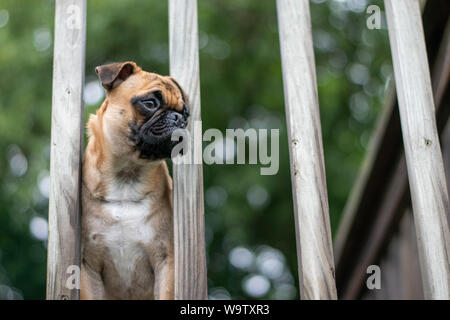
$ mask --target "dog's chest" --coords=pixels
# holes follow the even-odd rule
[[[150,198],[140,199],[137,193],[134,199],[133,186],[117,186],[122,190],[114,189],[110,192],[112,201],[107,202],[103,207],[103,212],[109,222],[105,226],[103,241],[104,245],[107,249],[115,269],[124,285],[131,286],[134,277],[134,273],[139,263],[147,263],[148,258],[145,252],[145,248],[148,247],[154,236],[154,231],[149,219],[152,204]],[[130,200],[118,201],[118,199],[132,199]]]
[[[150,200],[143,200],[139,202],[127,202],[109,203],[104,205],[104,212],[111,222],[106,228],[105,237],[105,242],[108,247],[119,248],[136,244],[145,244],[152,240],[153,234],[152,226],[149,222],[150,208],[151,205]]]

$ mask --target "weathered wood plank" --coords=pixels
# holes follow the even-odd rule
[[[79,299],[79,290],[66,285],[72,271],[69,266],[80,266],[80,193],[81,161],[83,138],[83,108],[82,93],[84,82],[85,56],[85,34],[86,0],[57,0],[55,12],[54,58],[53,71],[52,121],[51,130],[51,159],[50,163],[51,185],[49,200],[49,227],[47,273],[47,299]],[[71,286],[77,283],[70,282]]]
[[[346,299],[357,299],[364,285],[367,276],[366,271],[367,266],[378,262],[380,256],[385,249],[391,236],[394,231],[406,208],[410,203],[406,161],[403,153],[396,162],[396,167],[391,176],[390,180],[383,185],[384,193],[378,202],[380,203],[379,207],[371,206],[376,213],[374,222],[370,223],[371,227],[369,231],[365,233],[367,239],[360,254],[353,250],[351,259],[354,263],[353,271],[347,279],[345,288],[340,288],[341,298]],[[442,39],[434,65],[432,76],[432,88],[436,107],[437,129],[442,141],[445,137],[445,133],[441,133],[444,129],[438,122],[449,121],[445,111],[448,105],[444,99],[444,94],[449,82],[449,77],[444,72],[450,69],[450,51],[448,50],[450,33],[446,32]],[[391,133],[385,132],[384,113],[374,136],[374,141],[379,140],[380,133],[394,139]],[[375,149],[375,154],[384,154],[388,148],[385,143],[380,145]],[[339,236],[335,240],[335,246],[338,238],[345,241],[351,241],[346,233]],[[390,112],[395,103],[389,103],[384,110]],[[445,142],[442,148],[444,157],[446,156]],[[375,157],[369,151],[366,159]],[[377,172],[374,167],[370,166],[370,171]],[[341,227],[338,232],[348,231]],[[335,257],[338,257],[337,249],[335,249]],[[362,200],[358,198],[358,207]],[[447,23],[447,32],[450,30]],[[366,217],[364,222],[369,223]],[[385,176],[383,181],[387,181]],[[366,180],[366,184],[371,182]]]
[[[394,1],[385,1],[386,13],[394,67],[402,130],[415,223],[425,298],[430,299],[450,299],[450,258],[449,205],[441,152],[434,113],[434,105],[419,4],[418,0],[398,0]]]
[[[297,252],[299,269],[300,293],[302,299],[337,299],[334,275],[334,266],[329,218],[329,213],[322,143],[322,139],[312,38],[309,5],[308,0],[277,0],[277,6],[284,88],[287,124],[288,128],[292,183],[297,244]]]
[[[390,90],[386,102],[372,138],[371,143],[356,183],[347,202],[334,242],[335,248],[334,252],[336,267],[336,283],[341,299],[358,299],[364,291],[367,265],[380,263],[380,258],[384,253],[401,217],[410,203],[410,194],[408,184],[406,162],[401,141],[401,133],[399,111],[397,106],[395,90]],[[423,20],[428,56],[432,58],[429,65],[433,65],[432,80],[438,131],[442,141],[442,131],[448,118],[449,108],[449,95],[445,94],[448,83],[448,77],[444,76],[446,71],[450,69],[450,63],[448,45],[450,33],[446,32],[441,39],[436,37],[435,30],[449,30],[446,12],[450,9],[446,0],[437,0],[430,3],[423,16]],[[404,181],[399,185],[395,177],[403,176]],[[355,287],[355,280],[360,283]],[[395,88],[394,82],[389,86]],[[447,154],[443,147],[443,155]],[[368,254],[371,249],[375,251]],[[371,295],[366,292],[364,296]]]
[[[187,163],[174,164],[173,169],[174,187],[173,191],[174,197],[174,225],[175,247],[175,299],[207,299],[207,291],[206,262],[204,236],[204,210],[203,187],[202,164],[194,164],[194,154],[196,159],[201,159],[201,140],[194,144],[194,139],[201,139],[201,121],[198,44],[197,7],[197,0],[169,0],[170,73],[181,85],[189,97],[191,114],[188,129],[191,134],[191,147],[187,156],[191,161]],[[200,132],[200,136],[194,136],[194,122],[198,125],[196,130]]]

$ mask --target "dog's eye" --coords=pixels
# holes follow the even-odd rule
[[[156,99],[152,98],[151,99],[145,100],[142,101],[142,102],[147,108],[152,109],[159,106],[159,102]]]

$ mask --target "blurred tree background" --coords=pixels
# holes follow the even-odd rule
[[[278,32],[275,0],[199,0],[199,35],[203,129],[216,128],[224,132],[226,128],[280,128],[280,170],[275,176],[260,176],[260,165],[204,165],[205,210],[209,292],[210,298],[223,299],[253,298],[290,299],[299,298],[294,223]],[[45,299],[45,282],[49,169],[54,1],[46,0],[27,1],[0,0],[0,299]],[[382,107],[386,88],[392,73],[387,32],[384,21],[381,30],[370,30],[366,28],[367,6],[373,4],[383,7],[382,0],[312,0],[311,9],[331,220],[332,228],[335,232],[347,198],[363,159],[377,117]],[[134,60],[146,70],[168,75],[168,25],[167,2],[158,0],[88,0],[85,102],[85,116],[98,108],[104,96],[94,71],[95,66],[115,61]]]

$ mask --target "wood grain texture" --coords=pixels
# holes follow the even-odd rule
[[[379,177],[384,183],[380,188],[383,192],[366,188],[377,184],[375,180],[366,180],[360,191],[365,188],[364,193],[368,193],[379,205],[374,202],[366,203],[375,212],[373,222],[367,217],[358,217],[370,226],[366,230],[358,228],[365,236],[364,240],[349,238],[347,230],[349,226],[355,227],[354,216],[358,210],[368,211],[366,207],[362,207],[362,197],[358,195],[355,207],[346,206],[350,211],[344,211],[344,216],[350,217],[350,220],[344,219],[349,225],[345,228],[342,224],[335,239],[335,258],[337,262],[337,284],[341,299],[358,299],[360,292],[364,290],[366,276],[366,266],[373,264],[377,264],[384,253],[394,232],[398,225],[406,208],[410,206],[410,192],[408,186],[406,159],[403,152],[397,150],[391,154],[399,153],[398,160],[389,159],[385,152],[393,147],[387,145],[386,136],[389,140],[390,145],[395,138],[393,134],[386,130],[386,110],[391,114],[397,106],[388,97],[389,104],[385,107],[375,132],[373,141],[380,141],[375,149],[369,149],[365,162],[382,154],[386,161],[396,164],[394,170],[383,170],[373,165],[372,160],[369,167],[364,166],[358,179],[366,175],[367,170],[373,175],[380,176],[379,172],[386,172],[383,176]],[[439,50],[430,48],[426,49],[436,52],[437,56],[433,63],[432,86],[436,109],[437,127],[438,133],[441,138],[445,166],[446,164],[445,133],[440,133],[444,130],[440,125],[440,120],[449,122],[445,110],[449,104],[444,100],[444,94],[449,82],[449,77],[445,75],[446,70],[450,70],[450,52],[448,48],[450,34],[447,22],[447,29],[440,43]],[[347,266],[348,275],[345,280],[345,286],[339,287],[339,276],[345,267],[339,264],[338,243],[343,247],[348,242],[358,242],[361,250],[351,250],[352,267]],[[384,193],[378,200],[372,195],[376,193]],[[359,191],[355,188],[352,192],[353,196]],[[352,203],[352,195],[347,203]],[[401,135],[401,129],[397,134]],[[410,246],[416,246],[415,242]],[[400,119],[397,120],[400,126]],[[381,135],[385,136],[380,139]]]
[[[69,266],[80,266],[80,200],[81,162],[83,138],[83,108],[82,93],[84,82],[85,56],[85,34],[86,0],[57,0],[55,14],[54,58],[53,71],[52,115],[51,136],[51,158],[50,165],[51,185],[49,199],[49,226],[47,272],[47,299],[79,299],[79,289],[71,289],[66,286],[66,282],[71,274],[66,272]]]
[[[289,142],[293,196],[300,284],[300,295],[302,299],[337,299],[334,275],[334,266],[330,226],[321,129],[311,28],[309,5],[309,0],[277,0],[278,19],[283,75],[284,89]]]
[[[449,204],[441,151],[437,132],[432,91],[419,4],[418,0],[397,0],[395,1],[385,1],[386,13],[392,54],[399,106],[402,130],[415,223],[424,292],[425,299],[450,299],[450,259]]]
[[[407,174],[406,159],[403,152],[399,111],[396,99],[395,85],[392,81],[390,85],[394,90],[388,91],[383,112],[378,122],[368,151],[354,187],[348,200],[334,242],[335,248],[334,252],[336,267],[336,285],[341,299],[360,299],[360,294],[372,296],[365,291],[366,269],[367,265],[379,263],[386,250],[405,209],[411,206]],[[450,96],[447,92],[448,77],[444,76],[450,62],[448,44],[449,33],[445,32],[441,37],[436,34],[436,30],[448,30],[448,24],[446,12],[450,9],[446,0],[437,0],[430,3],[422,17],[428,55],[431,59],[429,65],[433,65],[432,80],[432,86],[436,110],[437,127],[441,142],[444,136],[441,132],[448,118]],[[404,180],[400,185],[395,177],[401,175]],[[360,278],[358,286],[354,286],[356,278]],[[447,154],[443,146],[443,156]],[[370,250],[375,250],[369,255]]]
[[[201,121],[199,66],[198,45],[197,0],[169,0],[170,74],[178,81],[189,97],[191,114],[188,129],[191,134],[191,147],[187,155],[191,159],[190,164],[174,164],[173,171],[174,187],[173,191],[174,199],[174,226],[175,248],[175,299],[207,299],[207,284],[204,229],[204,209],[202,164],[194,164],[194,154],[197,159],[202,159],[201,126],[198,131],[200,135],[194,137],[193,130],[194,121]],[[199,139],[198,144],[194,144],[194,139]]]
[[[450,185],[450,121],[448,121],[443,133],[441,137],[444,160],[444,164],[446,176],[446,179],[447,185]]]

